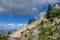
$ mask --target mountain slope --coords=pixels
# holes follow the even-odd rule
[[[49,18],[47,20],[47,13],[44,17],[43,15],[44,19],[43,17],[42,19],[38,25],[35,26],[37,27],[30,29],[32,30],[28,30],[22,33],[22,36],[20,40],[60,40],[60,9],[56,9],[58,10],[53,10],[55,11],[51,14],[49,14]],[[42,16],[41,15],[41,17],[42,17]]]
[[[12,34],[10,34],[10,39],[8,40],[60,40],[60,8],[58,9],[50,10],[50,11],[46,13],[47,12],[42,12],[40,16],[41,16],[40,19],[37,20],[31,23],[32,24],[25,25],[23,29],[21,30],[19,30],[15,32]]]

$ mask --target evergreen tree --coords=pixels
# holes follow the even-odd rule
[[[51,5],[49,3],[48,5],[48,9],[47,13],[49,13],[52,9]]]
[[[46,17],[49,18],[50,18],[50,14],[52,13],[50,13],[52,9],[52,8],[50,4],[48,4],[48,9]]]

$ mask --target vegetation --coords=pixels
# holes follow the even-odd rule
[[[7,40],[9,36],[10,33],[11,35],[10,30],[9,32],[4,34],[0,34],[0,40]]]
[[[29,24],[35,21],[35,18],[31,18],[30,20],[29,18],[28,24]]]
[[[31,33],[32,34],[31,30],[28,38],[28,40],[33,40]]]
[[[41,26],[44,25],[45,22],[42,20],[40,24]]]
[[[56,17],[60,18],[60,9],[52,10],[53,9],[49,3],[48,8],[48,10],[46,16],[47,19],[51,18],[55,18]]]
[[[48,19],[49,17],[50,19],[50,13],[52,9],[51,5],[49,3],[48,5],[48,10],[46,15]]]
[[[40,31],[42,32],[38,34],[40,35],[37,36],[39,36],[38,40],[60,40],[60,39],[59,35],[60,37],[59,32],[60,28],[58,31],[58,27],[53,27],[55,28],[51,27],[53,28],[50,27],[48,28],[42,28],[44,29]],[[48,10],[46,16],[47,20],[48,18],[50,22],[53,22],[54,21],[54,17],[55,18],[60,18],[60,9],[52,10],[50,9],[52,9],[50,3],[48,6]],[[60,25],[60,21],[58,24],[56,23],[55,22],[55,26]],[[43,24],[43,23],[44,22],[40,23]],[[57,20],[58,20],[59,19],[57,19]],[[56,34],[57,34],[57,35],[56,36]]]
[[[32,40],[32,38],[33,37],[29,36],[28,40]]]
[[[48,20],[51,22],[55,21],[54,20],[52,17]]]
[[[49,13],[52,9],[52,7],[49,3],[48,5],[48,9],[47,13],[49,14]]]
[[[40,35],[37,36],[39,36],[38,40],[57,40],[58,39],[57,35],[56,34],[60,35],[59,34],[58,32],[60,31],[56,28],[58,27],[54,28],[51,28],[49,27],[47,28],[42,28],[44,29],[40,31],[42,32],[38,34]],[[56,36],[57,38],[55,39]],[[53,37],[54,37],[55,38],[53,38]],[[60,39],[59,38],[59,40],[60,40]]]
[[[9,36],[4,34],[2,35],[0,35],[0,40],[7,40]]]

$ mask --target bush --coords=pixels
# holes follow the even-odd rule
[[[31,18],[33,19],[29,19],[28,24],[29,24],[35,21],[35,18]]]
[[[44,25],[45,22],[42,20],[40,24],[40,25]]]
[[[7,40],[9,36],[4,34],[2,35],[0,35],[0,40]]]
[[[46,18],[48,19],[52,17],[53,18],[57,17],[60,18],[60,9],[58,9],[56,10],[50,11],[50,12],[46,14]]]
[[[51,22],[55,21],[54,20],[52,17],[48,20]]]
[[[46,27],[48,28],[43,28],[43,31],[42,29],[38,36],[39,37],[38,40],[56,40],[53,38],[52,37],[57,34],[55,33],[58,33],[58,29],[54,27],[55,28]],[[55,30],[52,30],[53,29]],[[58,39],[58,38],[57,37],[57,39]]]

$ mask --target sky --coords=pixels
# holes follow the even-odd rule
[[[9,30],[10,29],[11,30],[15,29],[13,30],[21,28],[22,26],[23,25],[27,23],[29,19],[33,18],[34,16],[35,18],[39,17],[40,12],[46,11],[47,9],[48,4],[51,4],[52,5],[56,3],[60,3],[60,0],[0,0],[0,30]],[[6,29],[4,29],[4,28],[5,28]]]
[[[26,24],[30,18],[33,18],[33,16],[29,15],[20,15],[8,14],[0,14],[0,30],[16,30],[14,29],[18,30],[20,28],[21,30],[22,25]]]

